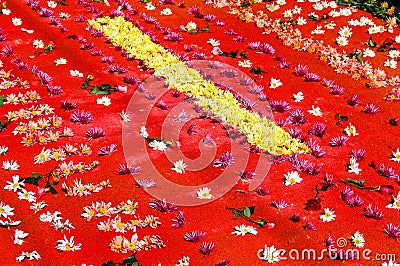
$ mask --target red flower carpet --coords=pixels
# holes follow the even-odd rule
[[[398,242],[400,235],[400,131],[400,79],[397,68],[400,55],[400,36],[397,7],[374,1],[374,11],[367,12],[357,8],[357,1],[349,1],[353,6],[341,5],[334,1],[212,1],[52,0],[16,0],[0,2],[0,181],[3,189],[0,200],[0,261],[2,265],[252,265],[400,265]]]

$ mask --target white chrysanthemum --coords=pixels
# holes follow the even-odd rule
[[[243,235],[250,234],[257,235],[258,233],[256,229],[252,226],[247,226],[244,224],[243,224],[239,226],[235,226],[235,231],[231,233],[240,236],[245,236]]]
[[[338,33],[340,36],[348,38],[349,37],[352,35],[352,29],[346,26],[345,26],[341,28],[340,29]]]
[[[102,97],[96,100],[97,104],[101,105],[108,106],[111,104],[111,99],[109,97],[105,96]]]
[[[246,68],[250,68],[252,65],[251,61],[249,60],[243,60],[245,61],[240,61],[238,62],[238,66]]]
[[[329,209],[330,208],[326,208],[325,207],[324,212],[320,217],[320,219],[324,222],[330,222],[334,220],[336,216],[334,211]]]
[[[364,247],[365,243],[365,240],[362,234],[357,231],[351,238],[351,240],[354,246],[358,248],[360,248]]]
[[[167,147],[166,143],[165,143],[162,141],[154,140],[150,142],[149,145],[150,148],[153,148],[153,150],[165,151]]]
[[[72,237],[69,239],[64,235],[64,239],[60,240],[57,240],[57,244],[56,249],[59,251],[73,251],[80,250],[82,245],[81,243],[75,244],[74,241],[74,236],[70,236]]]
[[[396,162],[400,162],[400,151],[399,147],[396,151],[392,151],[392,156],[391,160]]]
[[[352,158],[354,157],[350,158],[350,162],[348,166],[348,171],[349,173],[353,173],[359,175],[362,170],[362,169],[359,168],[359,164],[356,160],[356,158]]]
[[[308,113],[313,114],[311,115],[322,117],[322,113],[320,109],[320,107],[316,107],[313,105],[312,104],[312,109],[308,110]]]
[[[393,209],[400,210],[400,192],[399,190],[397,197],[394,197],[393,195],[393,202],[390,204],[385,207],[387,208]]]
[[[141,126],[140,129],[140,133],[139,131],[140,136],[144,138],[148,138],[149,136],[149,135],[145,126]]]
[[[261,259],[268,262],[268,263],[272,263],[277,262],[280,260],[279,255],[279,251],[274,246],[270,246],[272,247],[265,246],[264,251],[263,251]]]
[[[375,57],[375,55],[376,55],[374,51],[369,48],[365,48],[367,49],[364,49],[363,53],[363,57]]]
[[[172,168],[170,168],[180,174],[184,173],[187,166],[183,161],[184,160],[179,160],[175,162],[174,163],[174,167]]]
[[[301,25],[299,26],[307,24],[307,20],[303,17],[298,17],[297,20],[297,25]]]
[[[355,126],[350,123],[349,124],[344,130],[345,134],[349,136],[357,136],[358,134],[357,130],[356,130]]]
[[[340,36],[336,38],[336,43],[340,46],[344,46],[348,45],[348,39],[346,37]]]
[[[280,79],[271,78],[270,84],[269,88],[274,89],[275,89],[283,85],[283,84],[280,80]]]
[[[384,66],[388,67],[392,69],[396,69],[397,67],[397,61],[393,59],[388,59],[384,62]]]
[[[38,49],[43,49],[44,47],[44,42],[41,40],[34,40],[33,42],[33,46]]]
[[[388,58],[389,57],[393,59],[397,59],[396,58],[400,57],[400,51],[398,50],[390,50],[388,54]]]
[[[297,93],[292,95],[293,98],[295,102],[300,102],[305,99],[304,98],[303,92],[299,92]]]
[[[18,26],[22,25],[22,20],[19,18],[12,18],[12,22],[14,26]]]
[[[293,171],[291,172],[286,173],[288,174],[284,174],[285,178],[285,186],[287,186],[296,184],[301,183],[302,179],[297,171]]]
[[[172,14],[172,10],[170,8],[167,8],[163,9],[160,13],[160,15],[171,15]]]
[[[17,192],[18,190],[23,188],[25,184],[24,185],[24,180],[20,180],[18,175],[14,175],[13,177],[12,175],[12,182],[8,181],[6,181],[7,185],[3,188],[6,190],[13,191],[13,192]]]
[[[185,29],[188,31],[195,30],[197,29],[197,24],[195,22],[191,21],[189,22],[188,22],[186,26],[185,25]]]
[[[77,70],[70,70],[70,75],[74,77],[81,77],[79,78],[83,77],[83,73],[82,73]]]
[[[210,192],[211,190],[209,188],[205,187],[204,188],[200,188],[197,192],[197,198],[202,199],[212,199],[214,197]]]
[[[57,65],[56,66],[60,65],[64,65],[67,64],[67,60],[64,58],[59,58],[57,59],[53,62]]]
[[[220,41],[213,39],[215,38],[211,38],[206,42],[209,44],[214,47],[216,47],[220,45]]]

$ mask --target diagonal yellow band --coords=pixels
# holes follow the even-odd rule
[[[268,119],[246,109],[241,107],[239,101],[235,99],[232,93],[218,88],[211,82],[204,79],[199,72],[189,67],[177,57],[168,51],[162,46],[151,41],[150,37],[142,32],[130,22],[120,16],[115,18],[105,17],[87,21],[95,29],[104,32],[104,36],[108,37],[114,44],[119,46],[134,57],[143,61],[147,68],[154,69],[157,76],[164,77],[169,87],[174,88],[185,94],[199,99],[196,103],[207,111],[211,111],[213,115],[222,119],[223,123],[228,124],[239,131],[246,136],[249,143],[258,147],[263,150],[275,155],[280,154],[301,153],[308,152],[308,147],[296,139],[291,137],[288,133]]]

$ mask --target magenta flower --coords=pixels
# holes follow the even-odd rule
[[[314,224],[309,221],[307,221],[305,225],[302,227],[306,230],[316,231],[317,229]]]
[[[92,51],[91,52],[92,56],[102,56],[103,55],[103,51],[101,50],[94,50]]]
[[[50,95],[51,96],[55,95],[59,95],[59,94],[63,93],[63,91],[60,86],[55,86],[47,85],[46,88]]]
[[[105,146],[100,148],[98,154],[100,156],[109,155],[115,151],[117,146],[116,144],[110,144],[112,145]]]
[[[227,152],[222,154],[220,158],[215,160],[213,164],[213,168],[220,167],[224,168],[230,166],[234,164],[234,158],[232,154],[228,151]]]
[[[257,191],[255,192],[261,196],[265,196],[269,194],[271,192],[267,189],[262,187],[258,187],[255,191]]]
[[[279,210],[281,210],[289,206],[289,204],[283,199],[282,199],[278,201],[272,201],[271,206],[272,206],[278,209]]]
[[[393,126],[398,126],[399,122],[400,119],[393,117],[390,119],[389,120],[389,124]]]
[[[208,14],[204,17],[205,21],[210,22],[214,21],[216,18],[217,17],[213,14]]]
[[[322,147],[318,144],[317,143],[315,140],[309,139],[306,144],[310,149],[310,154],[317,158],[320,158],[325,156],[326,152],[322,151]]]
[[[178,208],[174,203],[168,204],[170,203],[167,203],[166,199],[160,200],[156,199],[152,199],[151,203],[150,201],[149,203],[149,207],[153,209],[157,210],[161,212],[171,212],[177,210]]]
[[[106,136],[105,135],[105,131],[102,128],[98,127],[93,127],[95,128],[90,128],[87,132],[86,134],[89,140],[89,141],[95,139],[102,137]]]
[[[325,188],[336,188],[338,185],[337,184],[333,182],[333,175],[326,174],[325,178],[324,176],[323,179],[322,186]]]
[[[94,48],[94,43],[83,43],[80,47],[81,50],[90,50]]]
[[[104,56],[101,58],[101,62],[104,63],[110,64],[114,63],[115,60],[114,59],[112,56]]]
[[[296,222],[296,223],[300,221],[301,219],[300,213],[296,213],[298,212],[295,213],[289,218],[291,221]]]
[[[379,210],[379,208],[378,206],[374,206],[373,208],[372,204],[368,204],[365,210],[364,215],[365,216],[369,218],[376,219],[374,220],[379,220],[383,219],[383,212]]]
[[[269,101],[269,106],[271,110],[272,111],[282,113],[291,109],[290,105],[286,101],[280,100]]]
[[[400,225],[394,225],[391,223],[386,225],[386,228],[384,228],[384,232],[386,233],[389,238],[393,238],[397,241],[400,236]]]
[[[151,179],[141,179],[136,181],[139,188],[146,189],[153,187],[156,185],[155,181]]]
[[[393,168],[385,166],[384,164],[381,164],[380,169],[379,167],[378,173],[383,176],[391,179],[395,179],[399,180],[399,175],[396,173],[395,172]]]
[[[64,100],[59,104],[61,104],[61,108],[66,111],[70,110],[75,109],[77,108],[77,104],[74,102],[68,102]]]
[[[358,96],[356,95],[354,95],[350,97],[347,101],[347,103],[351,106],[355,106],[360,104],[361,102],[358,98]]]
[[[79,111],[79,110],[75,112],[71,115],[70,121],[71,119],[71,122],[78,122],[82,124],[87,124],[93,121],[93,119],[92,115],[88,112],[81,110],[83,111]]]
[[[308,67],[304,65],[299,64],[297,65],[299,66],[295,67],[294,72],[296,76],[305,76],[307,74],[309,69],[308,68]]]
[[[317,74],[309,72],[305,75],[305,80],[309,82],[315,82],[320,81],[320,77]]]
[[[166,104],[164,100],[160,99],[156,104],[155,106],[162,110],[166,110],[170,108],[170,104],[169,106],[167,103]]]
[[[376,107],[374,104],[370,103],[371,104],[366,104],[364,112],[368,114],[370,114],[374,115],[379,111],[379,107]]]
[[[332,147],[338,146],[342,146],[346,144],[346,143],[349,139],[349,137],[345,136],[340,136],[332,138],[330,142],[329,141],[330,146],[334,146]]]
[[[362,149],[353,149],[350,154],[351,158],[355,158],[357,162],[359,162],[365,159],[367,155],[366,152],[366,150]]]
[[[324,242],[324,243],[327,248],[330,248],[334,246],[335,242],[333,238],[329,233],[327,237]]]
[[[125,174],[132,174],[136,176],[140,173],[141,169],[141,167],[140,166],[134,167],[122,164],[119,165],[118,173],[122,175]]]
[[[202,253],[205,256],[210,254],[214,249],[215,248],[215,244],[212,242],[206,243],[208,242],[203,242],[199,250],[201,254]]]
[[[8,57],[12,55],[13,53],[13,47],[9,45],[4,46],[1,50],[1,55],[4,57]],[[0,31],[0,39],[1,37],[2,36],[3,36]]]
[[[127,72],[128,70],[126,68],[122,67],[117,64],[113,65],[112,64],[109,68],[109,72],[112,73],[122,74]]]
[[[197,242],[203,238],[205,238],[204,237],[206,233],[201,231],[193,231],[189,233],[185,233],[184,238],[183,236],[184,240],[185,240],[189,242],[193,242],[193,243]]]
[[[248,44],[248,48],[251,50],[260,50],[261,46],[261,43],[259,42],[251,42]]]
[[[331,88],[329,93],[333,95],[343,95],[345,91],[345,89],[344,88],[337,85],[333,85],[333,87]]]
[[[186,223],[183,211],[179,211],[179,213],[174,220],[173,218],[172,221],[173,222],[172,227],[179,228],[180,228]]]
[[[307,122],[306,116],[305,115],[303,111],[299,109],[295,109],[297,110],[292,111],[288,117],[287,119],[289,123],[293,124],[294,125],[301,125]]]
[[[37,74],[38,77],[40,82],[45,85],[51,82],[52,81],[52,77],[51,77],[46,73],[42,71],[39,71],[38,69]]]
[[[266,54],[271,54],[271,55],[275,54],[275,50],[271,45],[267,43],[263,43],[260,48],[260,51]]]

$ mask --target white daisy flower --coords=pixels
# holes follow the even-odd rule
[[[140,133],[139,131],[140,136],[144,138],[148,138],[149,136],[149,135],[145,126],[141,126],[140,129]]]
[[[397,197],[394,197],[393,195],[393,202],[390,204],[386,206],[386,208],[397,209],[395,210],[400,210],[400,192],[399,190]]]
[[[130,114],[126,113],[123,109],[120,114],[119,112],[120,117],[123,123],[124,122],[129,122],[131,121]]]
[[[354,246],[358,248],[360,248],[364,247],[365,243],[365,240],[362,234],[357,231],[351,238],[351,240]]]
[[[170,8],[167,8],[163,9],[160,13],[160,15],[167,15],[165,16],[170,15],[172,14],[172,10]]]
[[[317,25],[315,29],[310,33],[313,34],[324,34],[325,32],[325,30],[323,30],[321,25]]]
[[[307,24],[307,20],[303,17],[298,17],[297,20],[297,25],[301,25],[299,26]]]
[[[297,93],[292,96],[295,102],[302,102],[300,101],[304,100],[304,96],[302,92],[301,91]]]
[[[57,7],[57,3],[54,1],[47,1],[47,4],[49,8],[56,8]]]
[[[396,69],[397,67],[397,61],[393,59],[388,59],[384,62],[384,66],[389,67],[392,69]]]
[[[334,220],[335,220],[336,215],[333,213],[335,213],[334,211],[329,209],[330,208],[326,208],[325,207],[324,212],[320,217],[320,219],[324,222],[330,222]]]
[[[72,16],[68,13],[62,12],[60,12],[59,17],[63,19],[67,19],[71,17]]]
[[[8,151],[8,147],[6,146],[0,146],[0,155],[5,155]]]
[[[352,35],[352,29],[346,26],[345,26],[341,28],[340,29],[338,33],[340,36],[348,38],[349,37]]]
[[[393,59],[397,59],[396,58],[400,57],[400,51],[398,50],[390,50],[388,54],[388,58],[389,57]]]
[[[267,3],[266,8],[271,12],[277,11],[280,7],[280,5],[272,3],[273,4],[268,4]]]
[[[15,215],[14,214],[13,210],[15,209],[13,208],[12,208],[8,205],[7,205],[0,201],[0,217],[8,218],[6,217],[11,216]]]
[[[258,233],[256,229],[252,226],[247,226],[244,224],[243,224],[239,226],[235,226],[235,231],[231,233],[240,236],[245,236],[243,235],[250,234],[257,235]]]
[[[400,43],[400,35],[397,35],[395,38],[395,42],[398,43]]]
[[[8,181],[6,181],[7,185],[3,188],[6,190],[13,191],[13,192],[17,192],[18,190],[23,188],[25,184],[24,185],[24,180],[20,180],[18,175],[14,175],[13,177],[12,175],[12,182]]]
[[[14,244],[17,245],[23,245],[21,244],[25,241],[23,239],[27,237],[30,234],[28,233],[27,233],[21,230],[17,229],[16,228],[14,235]]]
[[[336,25],[337,24],[333,21],[331,21],[325,24],[325,28],[330,29],[334,29]]]
[[[174,163],[174,167],[172,168],[170,168],[180,174],[184,173],[187,166],[183,161],[183,159],[182,159],[180,160],[179,160],[175,162]]]
[[[11,10],[7,9],[3,9],[2,8],[1,13],[5,15],[10,15],[11,14]]]
[[[64,239],[60,240],[57,240],[57,244],[56,249],[59,251],[73,251],[80,250],[82,245],[81,243],[75,244],[74,241],[74,236],[70,236],[72,237],[69,239],[64,235]]]
[[[22,20],[19,18],[12,18],[12,22],[14,26],[18,26],[22,25]]]
[[[283,17],[287,18],[291,18],[293,15],[292,10],[288,9],[290,10],[285,10],[283,13]]]
[[[400,162],[400,151],[399,147],[396,151],[392,151],[392,158],[390,160],[397,162]]]
[[[153,10],[157,7],[151,3],[152,2],[150,2],[146,4],[145,7],[147,10]]]
[[[31,210],[34,210],[35,214],[36,213],[40,211],[46,206],[48,205],[43,201],[40,202],[37,202],[33,203],[30,207]]]
[[[28,191],[24,189],[22,189],[21,192],[17,192],[18,198],[19,199],[23,200],[27,200],[29,202],[35,202],[36,200],[35,193],[30,191]]]
[[[96,100],[97,104],[107,106],[111,105],[111,99],[109,97],[105,96],[102,97]]]
[[[392,260],[387,261],[389,262],[384,262],[384,263],[380,265],[382,266],[400,266],[400,264],[399,264]]]
[[[299,7],[297,5],[293,7],[292,12],[294,14],[300,14],[302,9],[303,8]]]
[[[53,62],[57,65],[56,66],[60,65],[64,65],[67,64],[67,60],[64,58],[59,58],[57,59]]]
[[[283,85],[283,84],[280,80],[280,79],[271,78],[270,84],[269,88],[274,89],[275,89]]]
[[[187,23],[185,27],[186,30],[189,31],[196,30],[197,28],[197,24],[195,22],[191,21]]]
[[[363,53],[363,57],[375,57],[375,52],[369,48],[365,48],[367,49],[364,49]]]
[[[202,199],[212,199],[214,197],[210,192],[211,190],[209,188],[205,187],[201,188],[197,191],[197,198]]]
[[[206,42],[209,44],[213,46],[214,47],[216,47],[220,45],[220,41],[213,39],[215,38],[211,38]]]
[[[268,262],[268,263],[272,263],[277,262],[280,260],[279,256],[280,254],[278,250],[274,246],[270,246],[272,247],[265,246],[264,251],[263,251],[261,259]]]
[[[14,170],[18,170],[20,166],[18,165],[17,161],[12,160],[10,161],[7,160],[2,162],[2,168],[5,170],[13,171]]]
[[[154,140],[149,143],[149,147],[153,149],[153,150],[164,151],[165,151],[167,147],[166,143],[165,143],[162,141]]]
[[[316,107],[313,105],[312,104],[312,109],[307,111],[309,112],[307,113],[313,114],[311,115],[322,117],[322,113],[320,109],[320,107]]]
[[[344,130],[345,134],[349,136],[355,136],[359,135],[355,127],[355,126],[350,123],[349,124]]]
[[[349,25],[352,26],[360,26],[360,21],[352,19],[351,18],[348,22]]]
[[[297,171],[294,171],[290,172],[286,173],[288,174],[284,174],[285,178],[285,186],[287,186],[301,183],[302,179]]]
[[[286,0],[276,0],[276,4],[281,5],[285,5],[286,4]]]
[[[350,162],[348,166],[348,171],[349,173],[353,173],[359,175],[362,170],[362,169],[359,168],[359,164],[356,160],[356,158],[352,158],[354,157],[350,158]]]
[[[345,46],[348,45],[348,39],[346,37],[340,36],[336,38],[336,41],[337,45],[341,46]]]
[[[33,46],[38,49],[43,49],[44,47],[44,42],[41,40],[34,40],[33,42]]]
[[[249,60],[243,60],[245,61],[240,61],[238,62],[238,66],[246,68],[250,68],[252,65],[251,61]]]
[[[40,257],[39,253],[35,250],[31,252],[22,252],[22,254],[17,257],[16,260],[17,262],[21,262],[26,259],[31,260],[35,259],[38,260],[42,258]]]
[[[77,70],[70,70],[70,75],[74,77],[77,77],[82,78],[83,77],[83,73],[82,73]]]

